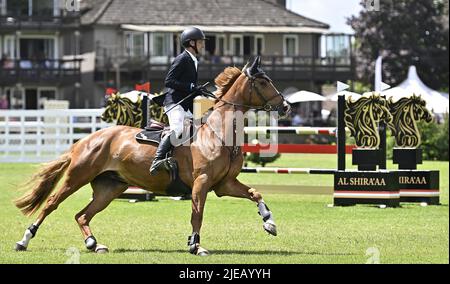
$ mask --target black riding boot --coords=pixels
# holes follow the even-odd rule
[[[172,140],[170,138],[176,133],[172,131],[162,138],[160,143],[156,151],[154,159],[150,168],[150,171],[151,175],[155,175],[157,172],[160,165],[165,161],[167,153],[172,149],[173,149],[173,146],[170,140]]]

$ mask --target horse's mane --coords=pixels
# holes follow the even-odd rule
[[[216,97],[220,97],[224,95],[231,87],[237,79],[242,73],[242,72],[239,68],[235,67],[226,67],[224,71],[217,76],[214,81],[218,89],[215,93]]]

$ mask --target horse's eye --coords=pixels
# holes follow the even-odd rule
[[[267,86],[267,82],[264,80],[260,82],[260,84],[262,87],[266,87]]]

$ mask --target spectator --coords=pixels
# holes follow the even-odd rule
[[[293,117],[292,121],[292,125],[295,126],[300,126],[304,124],[304,120],[301,116],[299,112],[298,111],[294,117]]]
[[[1,66],[2,64],[3,68],[8,69],[14,68],[14,61],[10,59],[8,55],[7,54],[3,54],[2,57],[1,62]]]
[[[6,95],[1,95],[0,98],[0,109],[9,109],[9,105],[8,100]]]

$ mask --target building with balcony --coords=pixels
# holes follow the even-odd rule
[[[41,109],[45,100],[50,99],[57,99],[76,98],[79,94],[81,83],[81,59],[77,57],[80,51],[80,15],[77,11],[70,12],[63,8],[64,1],[58,0],[0,0],[0,96],[8,100],[8,108],[15,109]]]
[[[261,54],[264,69],[275,82],[280,91],[290,92],[300,89],[319,91],[324,83],[351,79],[353,75],[351,58],[350,39],[349,35],[331,35],[327,33],[329,25],[292,12],[286,9],[285,0],[208,0],[186,1],[168,0],[164,1],[152,0],[84,0],[87,12],[82,15],[82,53],[95,55],[89,57],[95,67],[89,74],[83,73],[82,93],[89,96],[89,105],[100,105],[106,88],[111,87],[124,91],[132,89],[135,84],[150,81],[152,86],[152,92],[161,92],[164,88],[164,79],[172,61],[182,50],[179,39],[180,34],[186,27],[197,26],[204,31],[208,39],[206,43],[206,52],[201,58],[199,68],[199,79],[201,83],[208,81],[213,82],[214,78],[227,66],[243,67],[250,57]]]
[[[203,0],[189,1],[167,0],[80,0],[80,13],[71,13],[59,8],[57,3],[66,0],[1,0],[0,40],[4,57],[2,65],[15,67],[0,67],[0,90],[7,94],[13,107],[30,107],[26,100],[34,89],[38,101],[45,90],[54,90],[54,97],[69,100],[71,108],[86,107],[99,107],[103,105],[105,88],[114,88],[128,92],[135,84],[151,81],[152,92],[163,91],[165,77],[172,61],[182,50],[179,39],[180,34],[186,27],[197,26],[204,31],[208,39],[205,52],[200,59],[199,72],[199,82],[212,81],[227,66],[243,67],[249,58],[261,54],[264,69],[275,82],[277,88],[286,93],[301,89],[320,92],[323,84],[340,80],[347,80],[353,77],[350,37],[346,35],[330,35],[326,24],[292,12],[286,9],[285,0]],[[16,102],[21,97],[21,103]]]

